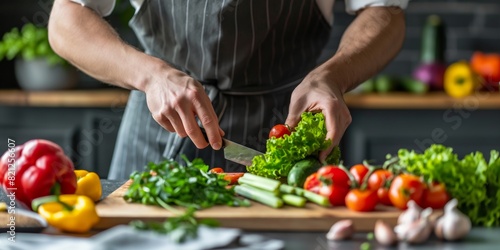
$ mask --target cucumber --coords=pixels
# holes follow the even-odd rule
[[[305,181],[307,177],[318,170],[322,165],[317,158],[309,157],[300,161],[296,162],[289,172],[287,177],[287,181],[288,185],[295,187],[303,187]]]
[[[439,62],[441,63],[445,62],[446,40],[446,33],[444,25],[441,19],[438,15],[431,15],[427,17],[427,18],[422,29],[421,38],[420,64],[426,64]]]
[[[387,93],[396,89],[398,85],[397,81],[394,78],[394,77],[387,75],[380,75],[375,78],[374,86],[375,90],[379,93]]]
[[[408,92],[416,94],[422,94],[427,93],[429,89],[429,85],[421,81],[414,79],[410,77],[403,77],[399,80],[399,84],[402,89]]]

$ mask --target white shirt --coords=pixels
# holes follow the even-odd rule
[[[353,14],[362,9],[367,7],[380,6],[396,6],[406,10],[409,0],[345,0],[346,13]],[[79,3],[92,9],[102,16],[106,16],[110,15],[115,5],[115,0],[71,0],[71,1]],[[328,22],[332,25],[333,19],[333,5],[335,0],[316,0],[319,7],[323,15]],[[145,0],[130,0],[132,6],[135,8],[136,12],[139,10],[144,1]]]

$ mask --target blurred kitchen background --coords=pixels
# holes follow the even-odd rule
[[[416,78],[411,75],[421,63],[422,33],[429,16],[433,15],[442,21],[444,37],[438,40],[443,42],[444,63],[447,67],[457,62],[465,61],[465,67],[472,65],[471,59],[475,52],[490,53],[500,53],[500,2],[496,0],[411,0],[406,13],[406,38],[401,52],[381,73],[348,95],[346,100],[351,109],[353,121],[342,141],[341,148],[345,163],[349,165],[371,158],[379,163],[384,160],[387,153],[395,154],[400,147],[421,151],[434,143],[441,143],[452,147],[461,155],[478,150],[488,155],[490,149],[500,149],[500,94],[496,86],[471,92],[460,89],[450,90],[454,93],[460,92],[462,96],[458,98],[442,89],[422,88],[418,83],[413,85],[412,91],[402,86],[400,82]],[[45,138],[58,142],[72,156],[78,168],[97,171],[102,178],[106,177],[121,116],[127,96],[127,92],[97,81],[81,72],[77,72],[75,86],[63,91],[28,91],[21,87],[15,73],[16,62],[4,59],[0,61],[0,73],[2,80],[0,87],[0,138],[12,138],[21,143],[32,138]],[[15,27],[20,28],[30,22],[42,26],[47,23],[52,0],[25,0],[7,1],[0,1],[0,34],[5,34]],[[332,36],[320,60],[324,60],[335,52],[341,36],[347,26],[356,17],[346,14],[344,0],[337,0],[334,7],[334,22]],[[107,19],[119,32],[127,42],[140,47],[134,35],[127,26],[127,21],[134,13],[128,2],[123,0],[118,2],[115,12]],[[0,152],[7,148],[0,143]]]

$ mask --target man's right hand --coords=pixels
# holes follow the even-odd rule
[[[149,109],[155,121],[168,131],[177,133],[181,137],[189,136],[197,148],[206,148],[208,144],[203,135],[195,118],[197,117],[201,122],[206,131],[210,144],[213,149],[217,150],[221,149],[223,132],[219,125],[217,116],[214,110],[210,100],[201,84],[193,78],[182,72],[165,65],[165,69],[151,77],[151,79],[145,86],[144,91],[146,95],[147,103]]]

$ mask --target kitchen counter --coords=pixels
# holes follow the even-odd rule
[[[360,249],[361,244],[367,241],[367,235],[363,233],[355,234],[351,240],[338,242],[327,241],[325,237],[326,232],[264,232],[260,231],[256,232],[249,233],[257,233],[271,238],[284,240],[285,244],[285,249],[296,250],[326,250],[349,249]],[[496,228],[485,228],[475,227],[463,242],[442,242],[435,239],[429,240],[426,244],[415,246],[409,246],[402,243],[396,247],[391,248],[379,246],[374,242],[371,241],[371,249],[403,249],[407,250],[416,249],[426,249],[467,250],[471,249],[478,250],[484,250],[497,249],[500,244],[500,227]],[[123,184],[125,181],[120,181],[102,180],[103,188],[103,195],[106,196]],[[0,201],[6,201],[6,197],[4,193],[0,191]],[[0,242],[7,239],[0,238]],[[51,230],[45,233],[52,233]]]
[[[345,96],[345,101],[350,108],[371,109],[447,109],[451,108],[456,109],[462,108],[471,109],[500,109],[500,93],[496,92],[480,92],[468,97],[460,99],[455,99],[448,96],[443,92],[433,92],[423,95],[419,95],[407,93],[394,92],[386,94],[354,94],[350,93]],[[129,90],[114,88],[109,89],[91,90],[70,90],[54,91],[30,92],[19,90],[0,90],[0,105],[38,107],[91,107],[98,108],[121,107],[125,107],[129,94]]]

